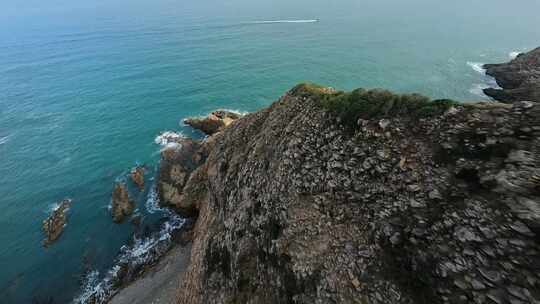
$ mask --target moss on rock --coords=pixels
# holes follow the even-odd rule
[[[291,94],[296,96],[315,99],[320,106],[335,114],[345,126],[355,127],[357,123],[358,119],[389,118],[401,116],[405,116],[413,118],[420,118],[437,116],[442,114],[453,106],[460,105],[460,103],[449,99],[433,100],[427,97],[417,94],[395,94],[389,91],[380,89],[365,90],[360,88],[349,92],[340,91],[310,83],[304,83],[298,85],[291,90]]]

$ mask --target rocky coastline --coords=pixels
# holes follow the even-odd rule
[[[446,100],[432,101],[417,95],[402,96],[383,91],[358,90],[346,93],[311,85],[298,85],[268,108],[236,120],[233,125],[201,142],[190,142],[186,151],[179,149],[166,156],[160,172],[162,188],[162,201],[183,214],[195,218],[190,263],[177,292],[176,303],[538,303],[540,299],[540,251],[538,234],[540,230],[540,105],[533,102],[461,104]]]
[[[346,92],[311,84],[297,85],[267,108],[244,116],[219,109],[205,117],[184,119],[185,123],[208,136],[200,140],[171,135],[163,146],[155,184],[156,201],[180,221],[188,218],[189,225],[180,224],[143,259],[130,259],[131,247],[124,248],[113,271],[102,283],[108,288],[106,293],[91,290],[80,303],[213,303],[494,303],[540,303],[540,104],[537,77],[540,63],[537,49],[506,64],[485,66],[488,74],[496,78],[502,89],[485,93],[502,102],[461,103],[450,100],[434,100],[418,95],[400,95],[382,90],[357,90]],[[134,205],[125,183],[118,182],[113,189],[111,214],[118,224],[133,213]],[[138,166],[129,171],[132,184],[144,191],[145,170]]]
[[[491,88],[484,89],[485,94],[499,101],[512,103],[512,102],[524,100],[540,102],[540,47],[529,52],[520,54],[510,62],[501,64],[490,64],[484,65],[487,75],[494,77],[501,89]]]

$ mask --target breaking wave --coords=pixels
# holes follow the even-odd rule
[[[518,57],[519,53],[520,54],[522,53],[518,51],[513,51],[508,54],[508,55],[510,59],[514,59]]]
[[[161,133],[155,138],[154,142],[159,145],[164,146],[165,146],[172,143],[177,143],[178,140],[185,138],[185,137],[181,132],[167,131],[166,131]]]
[[[488,98],[488,96],[484,94],[483,90],[489,88],[500,88],[495,79],[492,77],[486,74],[486,69],[483,68],[484,63],[472,62],[467,62],[467,65],[471,67],[474,71],[482,75],[482,80],[481,78],[482,83],[475,83],[469,91],[472,94],[484,98]]]
[[[99,271],[95,270],[90,272],[83,278],[81,294],[74,299],[73,303],[80,304],[102,304],[107,303],[116,292],[118,287],[130,282],[139,276],[146,265],[150,265],[158,261],[162,256],[166,254],[173,245],[172,239],[174,232],[178,231],[185,223],[185,219],[171,212],[169,212],[167,221],[162,224],[159,231],[147,237],[134,237],[132,244],[121,247],[120,252],[113,267],[102,276]]]
[[[169,210],[160,207],[159,204],[159,198],[157,190],[157,185],[158,184],[154,183],[148,193],[147,198],[145,205],[146,209],[148,213],[153,214],[157,212],[166,212]]]
[[[467,62],[467,66],[468,65],[475,71],[480,74],[485,75],[486,73],[486,71],[483,66],[484,65],[483,63],[473,62]]]
[[[474,84],[473,86],[469,91],[471,94],[482,97],[486,97],[488,96],[484,94],[483,90],[489,88],[490,86],[486,84]]]
[[[235,110],[231,109],[222,109],[225,111],[231,112],[241,116],[245,116],[250,113],[246,111]]]

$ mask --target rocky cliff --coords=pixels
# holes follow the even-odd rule
[[[445,100],[431,101],[417,95],[399,96],[383,91],[358,90],[348,93],[307,85],[299,85],[268,108],[236,120],[223,130],[201,142],[188,141],[164,150],[160,173],[160,194],[162,201],[185,215],[196,217],[190,265],[178,290],[178,303],[525,303],[540,303],[540,105],[534,102],[461,104]]]
[[[484,90],[485,94],[492,97],[497,100],[505,102],[511,102],[525,100],[540,102],[540,47],[527,53],[520,54],[513,60],[508,63],[500,64],[488,64],[484,66],[487,74],[495,78],[501,89],[489,88]]]

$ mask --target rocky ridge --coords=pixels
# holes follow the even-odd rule
[[[520,54],[513,60],[507,63],[499,64],[488,64],[484,66],[487,75],[494,77],[501,89],[489,88],[484,90],[485,94],[497,100],[504,102],[512,102],[526,100],[540,102],[540,47],[527,53]]]
[[[189,140],[163,152],[159,178],[162,201],[182,214],[197,218],[194,229],[190,265],[178,290],[177,303],[540,303],[540,105],[534,102],[461,104],[429,102],[398,97],[389,93],[356,91],[349,94],[308,86],[297,86],[268,108],[239,119],[230,127],[201,142]],[[347,111],[335,112],[342,103],[370,114],[351,117]],[[384,101],[373,106],[355,102],[367,95]],[[429,116],[418,115],[427,111]]]

